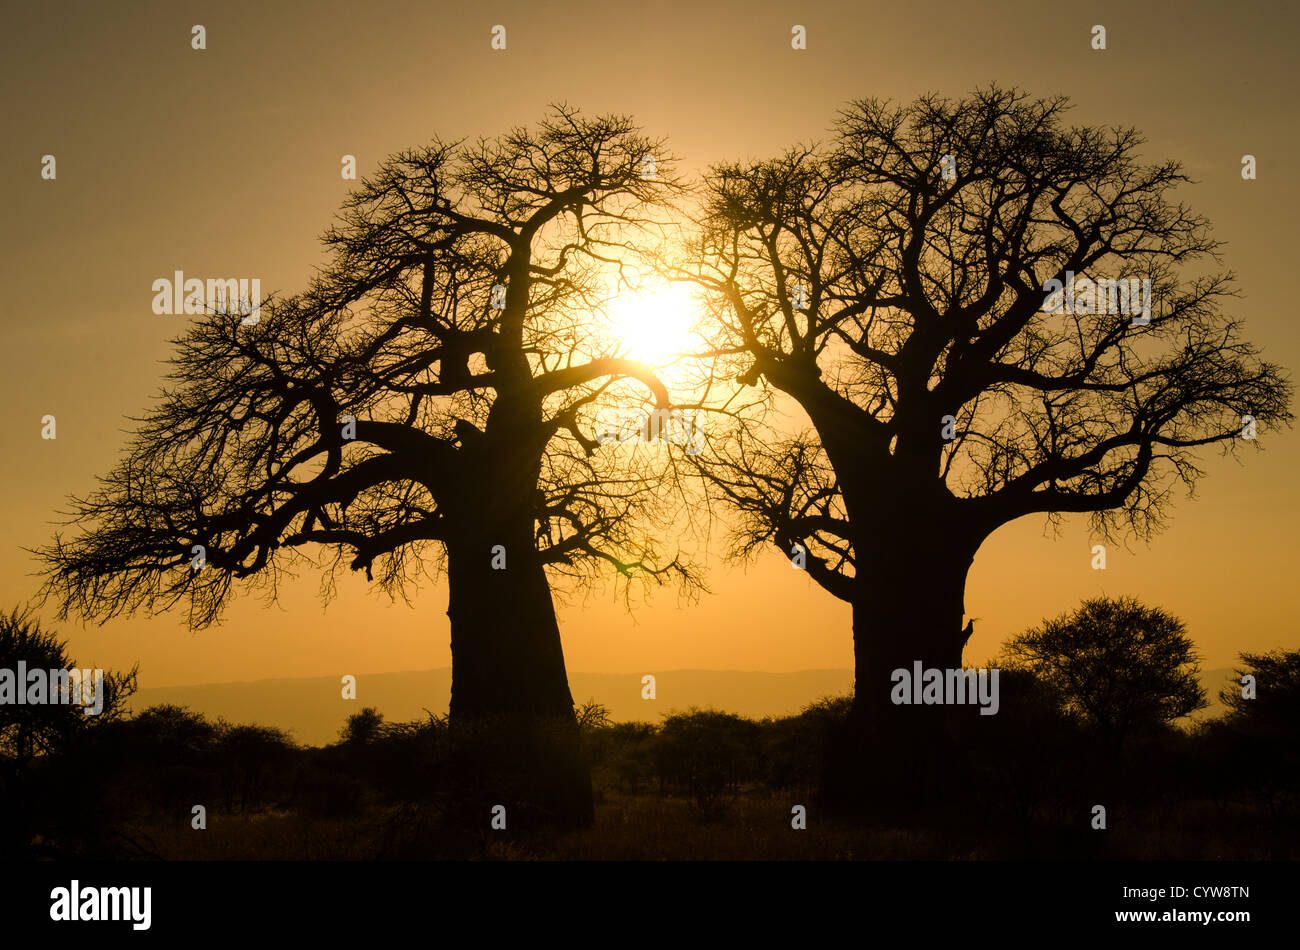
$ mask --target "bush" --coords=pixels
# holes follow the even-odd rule
[[[735,794],[741,783],[758,777],[757,753],[762,731],[758,724],[735,715],[711,710],[701,711],[693,708],[688,712],[667,716],[654,743],[653,757],[662,787],[668,787],[691,798],[701,815],[707,818],[717,817],[723,810],[727,799]]]
[[[771,788],[778,790],[816,787],[824,774],[833,729],[847,721],[852,703],[852,694],[836,697],[825,697],[808,705],[796,716],[780,718],[765,723],[762,745],[763,781]]]

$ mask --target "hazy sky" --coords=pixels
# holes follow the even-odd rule
[[[36,3],[7,9],[2,51],[4,260],[0,397],[9,433],[0,467],[0,608],[25,602],[37,589],[34,561],[20,549],[45,544],[68,494],[88,492],[116,460],[132,415],[141,415],[159,386],[170,340],[190,317],[153,315],[151,283],[180,269],[190,276],[261,276],[263,290],[298,291],[324,257],[318,241],[350,185],[339,177],[340,156],[353,153],[364,176],[387,154],[431,138],[491,135],[538,120],[550,102],[634,115],[650,135],[666,135],[688,170],[726,159],[756,158],[822,135],[847,99],[874,95],[906,100],[928,90],[956,96],[993,81],[1075,100],[1072,122],[1137,126],[1147,135],[1146,159],[1178,158],[1197,182],[1180,196],[1212,221],[1243,294],[1236,311],[1267,358],[1295,370],[1300,354],[1292,287],[1298,180],[1287,164],[1300,147],[1293,49],[1298,13],[1283,3],[1080,4],[927,2],[915,3],[399,3]],[[1179,500],[1169,530],[1151,543],[1111,549],[1106,572],[1092,571],[1086,524],[1073,520],[1055,541],[1038,517],[1004,527],[978,554],[966,593],[967,612],[979,619],[966,661],[982,661],[1009,635],[1094,593],[1133,594],[1184,617],[1209,666],[1230,665],[1239,651],[1297,645],[1292,578],[1297,561],[1296,432],[1266,432],[1241,464],[1209,454],[1196,500]],[[314,576],[305,575],[272,607],[251,598],[236,600],[222,626],[191,635],[179,615],[121,620],[101,628],[56,624],[80,662],[120,668],[139,660],[145,686],[449,666],[445,586],[426,588],[412,607],[391,606],[355,577],[323,613]],[[853,665],[848,611],[773,551],[746,572],[714,566],[711,595],[684,610],[671,590],[629,615],[609,591],[571,599],[560,615],[570,670],[646,672],[685,667],[780,671]],[[1258,181],[1241,180],[1241,156],[1257,155]],[[489,49],[492,25],[507,26],[507,50]],[[792,25],[806,26],[808,50],[790,49]],[[1092,25],[1107,27],[1108,50],[1090,48]],[[206,26],[207,50],[191,50],[191,25]],[[40,418],[57,416],[57,440],[42,440]],[[44,154],[56,156],[57,180],[40,179]]]

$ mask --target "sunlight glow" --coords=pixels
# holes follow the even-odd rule
[[[609,307],[613,333],[626,349],[629,357],[654,365],[662,365],[691,350],[694,343],[695,305],[690,288],[683,285],[665,284],[658,287],[619,296]]]

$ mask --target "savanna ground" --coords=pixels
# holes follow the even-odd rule
[[[409,820],[400,809],[378,809],[365,824],[303,815],[280,809],[213,817],[203,835],[191,830],[186,822],[150,820],[130,825],[129,834],[150,841],[158,857],[170,860],[367,860],[377,858],[376,843],[408,826],[413,833],[391,856],[491,860],[972,860],[1016,857],[1004,844],[930,830],[866,826],[834,817],[812,817],[807,831],[791,830],[786,796],[749,788],[738,794],[724,819],[702,821],[689,800],[673,796],[605,794],[598,803],[595,824],[590,829],[566,833],[530,835],[485,831],[477,837],[444,835]],[[1103,832],[1060,832],[1058,840],[1070,847],[1044,858],[1264,860],[1274,857],[1273,842],[1254,833],[1266,816],[1255,812],[1224,816],[1211,804],[1201,802],[1171,815],[1163,808],[1136,810],[1124,817],[1139,828],[1095,842],[1086,835]]]

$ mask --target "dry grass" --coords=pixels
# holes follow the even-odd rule
[[[442,860],[689,861],[705,860],[774,861],[899,860],[976,860],[1014,857],[1057,858],[1069,856],[1148,860],[1257,860],[1281,857],[1276,842],[1258,839],[1260,816],[1252,810],[1226,814],[1209,803],[1183,803],[1179,808],[1113,809],[1108,830],[1099,834],[1057,819],[1037,831],[1033,853],[1016,852],[1013,841],[990,828],[981,835],[978,815],[966,816],[958,835],[933,829],[863,825],[824,814],[804,796],[752,788],[726,802],[720,814],[706,819],[690,799],[647,793],[634,796],[605,788],[599,797],[593,826],[576,832],[528,832],[513,825],[508,831],[454,831],[443,824],[438,810],[423,806],[373,809],[356,818],[318,818],[284,810],[245,815],[209,814],[207,830],[191,830],[189,820],[136,822],[127,829],[127,834],[164,860],[368,860],[387,857]],[[806,830],[791,828],[791,807],[797,803],[808,806]]]
[[[597,809],[594,826],[580,831],[556,834],[484,833],[471,853],[465,852],[463,835],[457,852],[445,851],[437,831],[424,830],[429,858],[467,857],[490,860],[574,860],[581,861],[938,859],[953,857],[938,834],[924,831],[864,828],[822,816],[810,804],[806,831],[791,828],[791,806],[804,802],[755,790],[733,799],[717,818],[705,819],[688,799],[650,795],[632,796],[606,793]],[[133,824],[127,833],[165,860],[362,860],[374,858],[382,826],[392,813],[373,813],[359,820],[311,818],[291,812],[271,811],[250,815],[209,814],[207,830],[191,830],[188,820],[167,824],[156,821]]]

